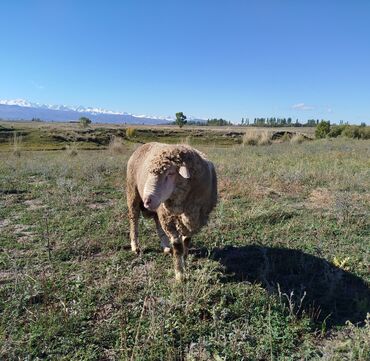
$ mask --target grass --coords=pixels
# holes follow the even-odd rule
[[[112,139],[120,138],[133,143],[141,143],[153,141],[160,141],[168,143],[175,143],[190,142],[195,145],[201,145],[229,146],[243,143],[243,137],[246,131],[244,127],[202,127],[188,126],[180,128],[173,126],[160,126],[152,127],[143,125],[132,127],[125,125],[103,124],[92,124],[85,128],[81,128],[80,124],[74,123],[0,121],[0,149],[5,151],[14,149],[14,137],[22,138],[22,147],[28,150],[61,150],[72,144],[80,149],[92,150],[97,149],[106,149],[111,147]],[[274,132],[284,131],[302,132],[309,137],[313,137],[313,128],[274,128]],[[262,135],[260,143],[269,142],[271,134],[263,128],[248,128],[246,132],[252,132],[268,134],[267,138]]]
[[[71,150],[26,152],[24,142],[19,156],[7,151],[0,154],[0,359],[113,360],[366,360],[369,353],[369,320],[366,315],[370,310],[369,271],[369,142],[342,139],[272,144],[267,147],[230,146],[200,146],[216,164],[219,178],[219,202],[207,226],[194,238],[194,246],[187,263],[187,283],[175,285],[171,257],[161,253],[153,222],[141,218],[140,240],[145,252],[139,258],[129,251],[127,210],[125,200],[125,167],[129,156],[137,145],[120,139],[118,152],[112,144],[107,149],[87,150],[77,146]]]

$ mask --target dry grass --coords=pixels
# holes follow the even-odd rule
[[[23,152],[20,158],[9,152],[0,152],[0,244],[0,359],[171,360],[317,360],[365,359],[368,352],[368,326],[361,328],[369,308],[368,272],[369,146],[363,141],[338,139],[308,142],[298,145],[274,142],[270,147],[201,147],[216,165],[220,192],[219,202],[208,223],[194,238],[194,247],[187,261],[187,283],[174,285],[171,257],[162,256],[153,221],[141,219],[140,236],[143,252],[139,258],[129,251],[128,221],[124,187],[127,159],[137,145],[127,141],[128,151],[112,157],[107,150],[78,150],[78,156],[70,157],[64,152]]]
[[[247,129],[243,137],[243,145],[267,145],[271,144],[271,138],[272,134],[271,131],[266,130],[254,129]]]
[[[71,143],[66,146],[66,154],[70,157],[74,157],[78,155],[78,147],[76,143]]]
[[[15,132],[13,136],[13,140],[12,144],[13,150],[13,155],[20,157],[21,153],[22,140],[22,136],[20,135],[19,135]]]
[[[299,144],[303,143],[306,139],[305,138],[302,134],[295,134],[295,136],[294,134],[290,140],[291,143],[294,144]]]
[[[126,152],[127,152],[127,147],[125,146],[123,138],[115,136],[113,136],[109,144],[108,149],[111,154],[122,154]]]
[[[312,208],[313,209],[329,209],[333,206],[334,202],[334,194],[327,189],[323,188],[318,188],[313,190],[310,194],[308,198],[308,207]]]

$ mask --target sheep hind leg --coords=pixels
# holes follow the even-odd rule
[[[191,247],[191,238],[189,237],[183,236],[184,252],[184,256],[185,258],[188,256],[190,245]]]
[[[169,239],[163,229],[159,221],[159,219],[157,215],[156,214],[154,218],[156,225],[157,233],[160,239],[161,243],[161,247],[163,248],[163,252],[166,254],[172,253],[171,252],[171,247]]]

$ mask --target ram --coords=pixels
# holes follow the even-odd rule
[[[207,223],[210,213],[217,203],[217,179],[214,166],[203,153],[187,145],[170,145],[152,142],[140,146],[130,157],[127,167],[127,198],[130,227],[130,237],[132,251],[139,253],[138,234],[138,221],[141,211],[146,216],[153,217],[155,221],[158,235],[165,252],[170,252],[172,247],[176,280],[180,282],[183,278],[184,266],[184,258],[188,253],[191,237]]]

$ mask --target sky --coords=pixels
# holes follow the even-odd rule
[[[41,103],[91,106],[137,114],[168,116],[180,111],[198,118],[222,118],[240,123],[241,118],[268,117],[291,117],[295,119],[328,119],[333,122],[370,123],[370,0],[364,0],[171,0],[111,0],[107,1],[57,0],[2,0],[0,8],[0,99],[21,98]]]

